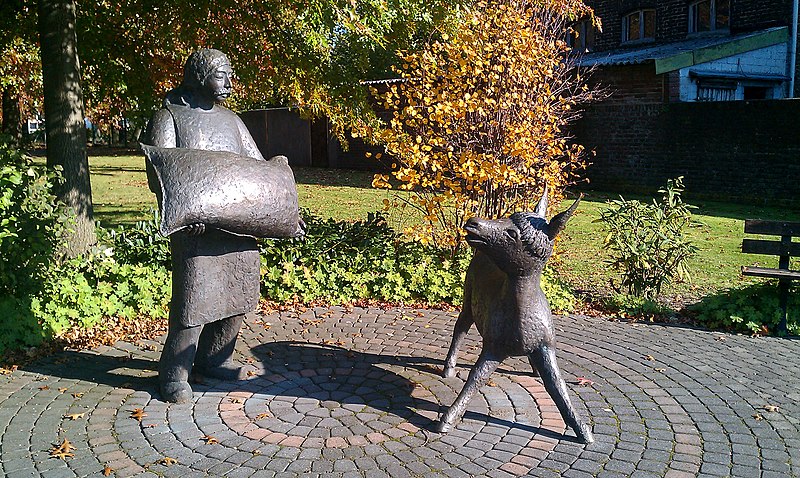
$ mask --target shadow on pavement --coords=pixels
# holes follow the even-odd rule
[[[193,384],[196,393],[214,392],[251,391],[260,376],[271,378],[260,388],[268,395],[316,398],[335,401],[341,404],[362,404],[384,413],[394,414],[422,429],[432,432],[436,422],[431,416],[439,417],[448,406],[412,394],[419,384],[393,371],[393,367],[405,368],[420,374],[427,381],[434,384],[441,381],[441,360],[421,357],[385,355],[353,351],[338,346],[291,341],[281,341],[260,345],[252,349],[253,354],[263,367],[263,372],[247,380],[228,382],[201,379]],[[158,360],[135,357],[115,347],[112,354],[100,354],[90,351],[65,351],[23,367],[28,372],[144,392],[159,399],[157,376]],[[528,432],[553,439],[576,441],[573,437],[527,424],[521,424],[469,410],[463,418]],[[508,374],[520,374],[520,372],[505,370]],[[313,369],[314,374],[302,373]],[[274,378],[284,376],[283,382]],[[459,364],[466,368],[472,364]]]

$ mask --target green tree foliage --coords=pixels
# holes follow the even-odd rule
[[[31,116],[41,108],[42,83],[41,70],[35,24],[35,16],[31,12],[36,9],[30,0],[5,0],[0,2],[0,66],[0,92],[2,92],[2,109],[0,115],[2,133],[10,136],[17,145],[22,138],[22,123],[24,119]]]
[[[567,60],[568,48],[564,40],[571,21],[592,13],[580,0],[504,0],[497,2],[479,2],[465,13],[456,30],[432,39],[422,51],[401,52],[402,65],[397,69],[404,81],[393,84],[384,92],[375,91],[384,107],[394,113],[389,125],[376,131],[366,127],[358,132],[382,145],[395,161],[392,176],[413,194],[401,206],[411,206],[423,213],[426,223],[410,231],[417,238],[457,246],[460,242],[464,222],[474,215],[497,218],[519,210],[532,210],[536,196],[548,185],[555,205],[564,188],[572,182],[583,165],[582,148],[570,142],[564,127],[576,117],[574,105],[590,100],[593,96]],[[380,187],[391,187],[388,176],[378,175],[373,185]]]
[[[233,101],[235,109],[278,104],[296,106],[309,114],[330,116],[336,124],[346,125],[358,116],[371,113],[359,81],[385,77],[395,59],[394,51],[401,48],[412,48],[458,8],[459,2],[408,0],[383,0],[245,1],[188,2],[184,0],[123,0],[79,2],[78,27],[81,56],[86,71],[87,100],[94,114],[109,117],[125,112],[138,112],[145,117],[161,100],[165,91],[179,83],[183,62],[190,52],[200,47],[214,47],[228,53],[240,81]]]

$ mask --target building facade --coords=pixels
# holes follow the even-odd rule
[[[594,30],[588,21],[577,23],[572,41],[581,65],[595,67],[595,81],[610,88],[612,102],[644,103],[778,99],[795,96],[797,38],[793,30],[794,0],[661,0],[595,0],[588,2],[602,22],[602,31]]]

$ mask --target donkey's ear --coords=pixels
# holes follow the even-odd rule
[[[549,223],[547,233],[548,237],[552,242],[565,227],[568,221],[575,211],[583,196],[582,192],[577,200],[565,211],[562,212],[553,217]]]

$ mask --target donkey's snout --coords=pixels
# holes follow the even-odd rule
[[[470,230],[475,230],[479,228],[480,222],[479,218],[475,217],[471,217],[473,218],[468,219],[463,228],[469,231]]]
[[[476,217],[471,217],[473,218],[468,219],[464,226],[464,230],[466,231],[466,242],[473,246],[479,246],[485,244],[486,242],[481,233],[482,228],[480,219]]]

